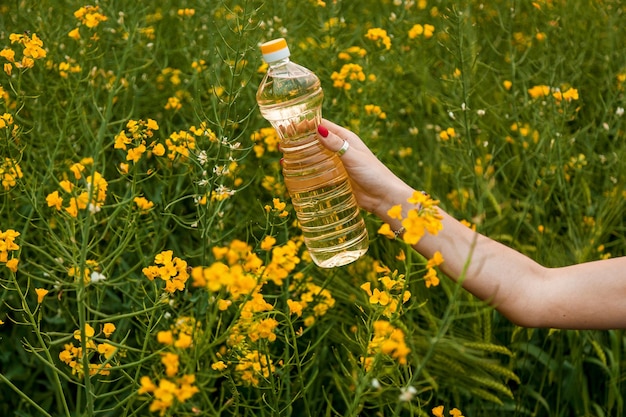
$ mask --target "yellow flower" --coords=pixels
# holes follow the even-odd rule
[[[177,15],[183,17],[190,17],[194,15],[195,13],[195,9],[189,8],[186,8],[182,9],[178,9],[177,11]]]
[[[146,146],[142,144],[141,144],[135,148],[131,149],[128,150],[126,160],[135,162],[136,163],[140,160],[142,155],[146,150]]]
[[[290,314],[295,314],[299,317],[303,316],[302,315],[303,307],[303,303],[289,299],[288,298],[287,303]]]
[[[157,144],[153,146],[152,151],[153,154],[157,156],[164,156],[166,151],[164,145],[160,143],[157,143]]]
[[[201,59],[197,61],[194,60],[192,63],[191,67],[200,73],[201,72],[206,69],[206,61],[202,59]]]
[[[35,291],[37,295],[37,301],[40,305],[43,301],[44,297],[48,294],[49,290],[41,288],[36,288]]]
[[[435,407],[432,409],[432,413],[434,417],[444,417],[444,406],[442,405]]]
[[[367,282],[363,284],[359,287],[362,289],[367,293],[369,297],[371,297],[373,293],[372,294],[371,287],[371,283],[369,282]]]
[[[154,203],[153,202],[148,200],[144,197],[135,197],[133,200],[136,205],[140,211],[144,213],[147,212],[154,207]]]
[[[350,64],[344,64],[339,72],[334,72],[330,75],[333,82],[334,87],[346,90],[349,90],[353,87],[349,81],[357,81],[362,82],[366,80],[366,77],[361,66],[357,64],[348,63]]]
[[[378,229],[377,233],[388,238],[393,239],[396,237],[394,232],[391,229],[390,225],[386,223],[385,223]]]
[[[227,367],[227,365],[222,361],[218,361],[214,363],[211,366],[212,369],[218,371],[222,371],[226,369]]]
[[[122,131],[115,136],[115,140],[114,147],[116,149],[121,149],[125,150],[127,149],[127,145],[131,143],[132,139],[128,137],[124,131]]]
[[[372,295],[371,297],[370,295],[369,302],[372,304],[379,304],[383,306],[386,306],[391,300],[390,294],[386,291],[381,291],[377,289],[374,289]]]
[[[235,370],[239,374],[239,378],[246,384],[255,386],[259,384],[260,380],[259,378],[269,378],[271,373],[275,372],[275,367],[272,361],[266,355],[262,354],[255,350],[254,350],[241,357],[238,364],[236,365]]]
[[[403,220],[402,225],[406,230],[403,236],[404,241],[410,245],[414,245],[418,243],[425,233],[425,227],[424,225],[425,221],[419,214],[417,210],[410,210],[407,217]]]
[[[154,261],[155,265],[143,268],[142,271],[150,281],[158,277],[165,282],[165,291],[171,293],[184,290],[186,281],[189,277],[189,273],[187,270],[187,262],[177,257],[173,257],[173,253],[171,250],[167,250],[155,255]]]
[[[444,261],[442,254],[438,251],[436,251],[433,255],[431,259],[428,260],[426,268],[433,268],[433,267],[441,265]]]
[[[95,333],[95,331],[93,327],[87,323],[85,323],[85,338],[88,339],[93,337]],[[82,334],[80,330],[76,330],[73,335],[74,339],[81,341],[81,335]]]
[[[387,213],[392,219],[396,219],[401,220],[402,218],[402,206],[400,205],[395,205],[389,209]]]
[[[169,97],[165,106],[163,107],[167,110],[178,110],[182,108],[182,105],[179,98],[177,97]]]
[[[453,417],[464,417],[459,409],[455,408],[454,408],[450,410],[449,414]]]
[[[169,152],[167,156],[170,160],[174,160],[178,154],[179,155],[184,158],[189,157],[189,151],[195,149],[196,145],[196,140],[194,135],[186,131],[182,130],[178,132],[173,132],[166,140],[166,145]]]
[[[178,373],[179,363],[179,355],[169,352],[162,355],[161,361],[166,369],[166,374],[169,378],[174,376]]]
[[[116,353],[117,349],[116,347],[108,343],[102,343],[100,344],[99,344],[97,349],[99,354],[104,355],[105,359],[110,359]]]
[[[80,8],[74,12],[74,16],[83,24],[89,28],[94,28],[98,26],[102,22],[108,20],[108,18],[99,12],[99,6],[85,6]]]
[[[17,184],[17,180],[23,177],[23,174],[20,165],[14,160],[10,158],[4,158],[4,161],[0,165],[0,178],[2,185],[5,190],[9,190]]]
[[[78,180],[82,177],[82,173],[85,169],[85,166],[80,163],[75,163],[70,166],[69,170],[74,174],[74,178]]]
[[[416,24],[409,30],[408,35],[410,39],[414,39],[421,35],[428,39],[432,37],[435,29],[433,25],[427,24],[423,25],[419,24]]]
[[[386,119],[387,116],[385,112],[384,113],[380,107],[381,106],[374,105],[372,104],[368,104],[364,106],[365,111],[367,115],[372,115],[376,116],[381,119]]]
[[[434,26],[429,24],[425,24],[424,27],[424,37],[427,39],[431,38],[433,36],[435,28]]]
[[[8,269],[13,272],[17,272],[19,260],[18,258],[13,258],[9,260],[7,260],[5,264]]]
[[[223,311],[227,310],[232,304],[232,301],[228,300],[227,300],[222,299],[218,300],[218,310]]]
[[[261,320],[258,322],[251,325],[248,331],[248,336],[252,342],[256,342],[259,338],[266,339],[270,342],[276,341],[276,335],[274,332],[279,323],[278,321],[272,318],[267,318]]]
[[[373,266],[376,273],[383,274],[387,274],[391,273],[391,271],[389,267],[380,263],[381,262],[375,261]]]
[[[105,323],[103,327],[103,332],[106,338],[110,337],[112,333],[116,330],[116,326],[112,323]]]
[[[379,320],[373,323],[373,334],[372,338],[368,344],[368,358],[363,358],[363,362],[366,369],[370,367],[373,362],[373,357],[380,353],[387,355],[393,359],[398,361],[399,364],[403,365],[407,363],[407,357],[411,350],[406,344],[405,340],[405,336],[402,330],[397,328],[387,321]]]
[[[1,115],[0,116],[0,128],[6,128],[14,124],[14,120],[12,115],[9,113],[5,113]],[[6,94],[8,98],[8,95],[0,86],[0,98],[4,95]],[[6,97],[5,100],[6,102]]]
[[[159,411],[161,415],[164,415],[168,408],[174,404],[175,395],[177,388],[176,384],[172,382],[165,379],[161,379],[158,386],[153,393],[155,398],[151,404],[149,410],[153,412]]]
[[[28,35],[22,35],[20,43],[21,42],[24,48],[23,52],[24,56],[34,59],[40,59],[46,57],[46,51],[42,48],[43,43],[34,32],[30,38]]]
[[[265,277],[271,280],[277,285],[282,285],[283,280],[288,276],[290,272],[294,270],[297,264],[299,264],[301,260],[298,256],[298,251],[299,247],[292,241],[288,241],[285,245],[272,248],[272,258],[270,262],[267,266],[264,272],[264,277]]]
[[[546,85],[538,85],[536,86],[531,87],[533,88],[528,89],[528,94],[532,97],[530,98],[535,99],[545,97],[549,95],[550,93],[550,87]]]
[[[79,40],[81,38],[79,30],[79,28],[74,28],[76,29],[71,30],[68,34],[69,37],[75,40]]]
[[[151,380],[148,376],[142,376],[140,379],[140,385],[141,385],[138,391],[139,395],[147,393],[150,393],[157,389],[157,387]]]
[[[191,347],[193,343],[193,339],[192,339],[191,335],[188,334],[183,332],[179,332],[178,338],[174,344],[174,346],[178,348],[185,349]]]
[[[562,95],[562,98],[567,101],[577,100],[579,99],[578,90],[573,88],[569,88],[569,89],[565,91]]]
[[[403,286],[404,282],[403,278],[405,277],[402,275],[397,276],[397,280],[385,275],[381,278],[379,280],[383,285],[385,289],[390,290],[392,290],[397,287],[400,288]],[[392,276],[396,277],[397,269]]]
[[[174,339],[172,331],[167,330],[169,331],[159,331],[157,334],[157,341],[162,344],[168,345],[172,345],[174,341]]]
[[[176,392],[176,397],[179,402],[184,402],[191,397],[200,390],[192,384],[195,383],[195,375],[185,375],[176,381],[179,385],[179,386]]]
[[[420,35],[422,35],[424,31],[424,27],[420,24],[416,24],[409,30],[408,35],[410,39],[414,39]]]
[[[276,243],[276,239],[272,236],[267,235],[262,241],[261,240],[260,246],[262,250],[269,251],[275,244]]]
[[[424,278],[426,287],[429,288],[432,286],[438,286],[440,282],[436,272],[433,268],[429,268],[425,277]]]
[[[284,210],[286,206],[286,203],[277,198],[273,198],[273,206],[275,210],[280,211]]]
[[[365,36],[368,39],[376,42],[377,46],[378,45],[382,44],[388,51],[391,47],[391,38],[388,36],[387,31],[381,28],[373,28],[369,29]]]
[[[12,49],[7,47],[7,48],[2,49],[0,52],[0,57],[1,57],[5,58],[8,61],[12,63],[13,62],[15,62],[15,51]]]
[[[456,136],[456,132],[455,132],[454,128],[450,127],[445,130],[442,130],[439,135],[442,140],[447,141],[452,138]]]

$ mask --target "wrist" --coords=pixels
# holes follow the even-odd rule
[[[401,236],[404,232],[404,228],[402,225],[402,220],[407,218],[409,211],[421,208],[419,203],[411,202],[415,193],[420,193],[427,196],[428,194],[424,191],[418,191],[407,185],[403,185],[402,187],[396,190],[390,190],[387,194],[388,198],[381,202],[376,213],[381,220],[389,225],[396,238]]]

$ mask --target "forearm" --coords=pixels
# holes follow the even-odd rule
[[[426,234],[413,248],[429,259],[439,250],[445,261],[440,267],[445,274],[455,281],[460,281],[464,288],[479,298],[488,302],[510,320],[519,325],[530,327],[544,327],[586,329],[626,328],[626,257],[617,258],[556,268],[546,268],[523,254],[476,232],[461,223],[440,209],[443,228],[437,235]],[[404,214],[413,208],[406,200],[413,192],[407,185],[395,185],[396,197],[382,204],[377,214],[395,230],[401,229],[401,221],[390,217],[385,210],[396,204],[403,204]]]
[[[460,281],[463,287],[476,296],[490,303],[511,320],[524,325],[529,324],[535,310],[528,307],[529,303],[533,303],[526,294],[541,286],[548,270],[524,255],[498,242],[484,236],[459,222],[443,210],[439,208],[443,229],[436,235],[427,234],[413,247],[427,258],[431,258],[437,250],[443,255],[444,262],[440,267],[447,276],[456,281]],[[391,226],[392,230],[401,230],[401,220],[389,217],[386,212],[393,206],[399,204],[403,206],[403,216],[414,207],[406,201],[415,191],[406,185],[396,185],[392,185],[396,193],[389,193],[393,200],[385,201],[378,210],[377,215]]]
[[[426,235],[413,247],[429,259],[437,250],[443,255],[444,262],[440,267],[445,274],[456,281],[460,281],[464,288],[479,298],[488,302],[511,320],[519,324],[527,325],[533,318],[535,311],[529,306],[536,301],[529,295],[543,285],[548,270],[528,257],[463,225],[441,209],[443,229],[436,235]]]

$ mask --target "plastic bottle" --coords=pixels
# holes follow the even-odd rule
[[[290,53],[285,39],[281,38],[262,44],[261,51],[269,68],[259,87],[256,97],[262,115],[277,131],[283,156],[282,166],[285,185],[290,195],[302,231],[305,243],[312,259],[319,267],[330,268],[344,265],[354,261],[368,250],[368,234],[350,185],[347,174],[341,161],[336,154],[326,149],[317,139],[317,127],[321,120],[323,93],[320,81],[315,73],[289,60]]]

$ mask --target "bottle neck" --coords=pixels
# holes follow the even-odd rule
[[[269,67],[275,68],[286,64],[290,62],[290,58],[289,57],[285,57],[285,58],[278,60],[272,61],[267,63]]]

